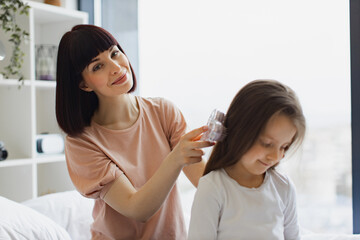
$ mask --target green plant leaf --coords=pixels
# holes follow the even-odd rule
[[[13,45],[12,50],[12,54],[10,58],[10,64],[4,68],[4,72],[0,72],[2,73],[6,79],[13,75],[18,77],[19,81],[23,83],[24,78],[21,72],[22,63],[24,62],[23,58],[25,55],[22,51],[20,47],[22,39],[28,39],[29,33],[25,30],[21,29],[20,25],[17,25],[15,16],[18,11],[20,15],[28,15],[30,7],[28,4],[20,0],[0,0],[0,24],[4,32],[11,32],[10,37],[8,40]]]

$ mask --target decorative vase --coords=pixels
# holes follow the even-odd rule
[[[46,45],[42,44],[40,45],[36,45],[36,56],[35,54],[36,63],[35,67],[36,71],[35,70],[37,80],[55,80],[56,74],[56,64],[57,50],[57,46],[53,45]]]

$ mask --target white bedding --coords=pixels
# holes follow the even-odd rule
[[[22,240],[27,239],[40,239],[63,240],[70,240],[71,238],[68,232],[54,221],[53,220],[38,212],[21,204],[12,201],[4,197],[0,197],[0,239]]]
[[[12,240],[37,239],[66,240],[70,238],[74,240],[86,240],[90,239],[90,225],[92,221],[91,215],[93,204],[93,200],[82,197],[77,191],[68,191],[59,193],[51,194],[24,202],[22,204],[16,203],[5,198],[0,197],[0,239],[14,239]],[[331,234],[315,234],[302,228],[302,240],[360,240],[360,235],[341,234],[337,235]],[[190,218],[191,203],[195,192],[194,188],[185,188],[181,189],[181,197],[186,223],[188,225]]]
[[[63,192],[45,195],[45,196],[23,202],[22,204],[37,211],[42,214],[50,218],[67,231],[73,240],[88,240],[91,238],[90,229],[90,225],[92,222],[92,209],[94,204],[94,200],[86,198],[82,196],[76,191],[67,191]]]

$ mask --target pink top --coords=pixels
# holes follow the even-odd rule
[[[103,199],[113,181],[124,173],[137,190],[146,183],[159,167],[162,162],[185,132],[186,124],[182,114],[172,103],[161,98],[146,98],[136,97],[140,111],[137,121],[129,129],[119,130],[111,130],[103,127],[92,121],[91,126],[85,128],[84,133],[74,138],[67,135],[65,143],[65,151],[68,170],[73,183],[78,191],[84,196],[95,199],[93,214],[94,221],[91,227],[92,239],[164,239],[168,240],[175,239],[186,239],[186,232],[179,195],[176,184],[161,207],[148,221],[144,223],[125,217],[107,205]]]

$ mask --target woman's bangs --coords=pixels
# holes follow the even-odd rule
[[[71,58],[70,58],[76,72],[80,74],[86,67],[91,61],[94,58],[101,53],[109,49],[110,47],[118,44],[114,39],[103,32],[99,31],[93,31],[91,32],[85,31],[80,34],[77,34],[77,39],[73,42],[71,54]]]

